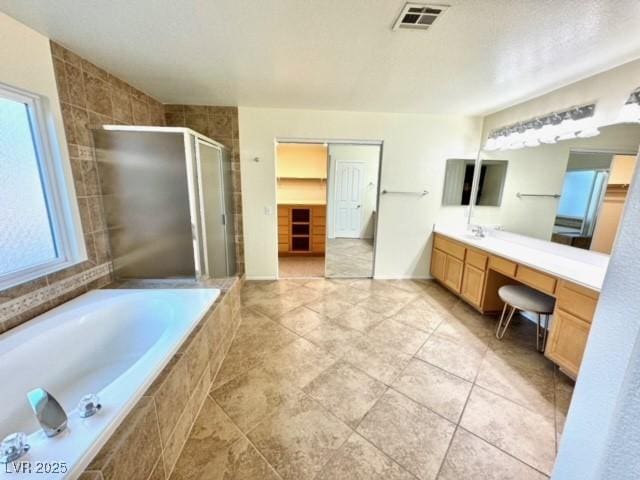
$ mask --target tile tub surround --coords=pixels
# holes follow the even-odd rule
[[[244,247],[242,217],[242,200],[239,143],[238,114],[238,107],[220,106],[190,105],[174,105],[168,104],[164,106],[166,126],[188,127],[217,141],[229,148],[231,153],[233,205],[235,236],[237,274],[242,274],[244,270]]]
[[[58,44],[51,41],[51,49],[73,179],[88,257],[86,261],[71,267],[0,292],[0,333],[27,321],[89,290],[102,287],[112,280],[107,234],[92,136],[89,125],[107,123],[154,125],[159,126],[165,125],[163,104]],[[5,314],[9,309],[8,304],[13,315],[8,319]]]
[[[446,479],[479,478],[540,480],[549,477],[573,386],[545,357],[535,352],[535,326],[517,317],[504,341],[495,340],[495,318],[483,317],[434,282],[330,279],[290,279],[271,282],[245,281],[241,297],[242,322],[170,478],[174,480],[213,478],[238,479],[380,479]]]
[[[102,480],[152,480],[169,478],[188,438],[222,362],[232,342],[241,321],[240,300],[241,280],[236,277],[220,296],[129,414],[91,462],[81,478],[98,478]],[[158,287],[166,287],[166,282],[158,282]]]

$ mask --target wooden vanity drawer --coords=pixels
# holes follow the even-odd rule
[[[464,246],[447,239],[441,236],[437,235],[435,238],[434,243],[434,247],[452,256],[461,260],[464,260],[465,252],[466,248]]]
[[[516,275],[516,279],[536,289],[550,294],[554,294],[557,282],[556,278],[532,269],[522,265],[519,265]]]
[[[517,264],[508,260],[501,258],[502,257],[491,256],[489,262],[489,268],[504,274],[511,277],[515,276]]]
[[[475,251],[476,250],[467,249],[466,258],[464,262],[483,271],[486,270],[487,260],[488,260],[488,256],[479,252]]]
[[[593,318],[598,299],[598,293],[592,290],[573,284],[564,281],[559,284],[557,295],[557,307],[578,317],[590,323]]]

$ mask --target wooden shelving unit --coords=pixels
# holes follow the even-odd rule
[[[325,247],[326,209],[325,205],[278,205],[278,250],[280,256],[295,255],[324,255]]]

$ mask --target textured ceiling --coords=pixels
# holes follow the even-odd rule
[[[404,0],[207,0],[0,0],[1,10],[91,60],[166,103],[209,104],[366,111],[472,114],[488,113],[640,57],[640,0],[449,0],[451,6],[430,31],[390,30]]]

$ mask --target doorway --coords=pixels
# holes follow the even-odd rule
[[[279,278],[373,278],[375,241],[377,218],[381,143],[312,142],[288,141],[276,143],[276,173],[278,216],[278,256]]]

